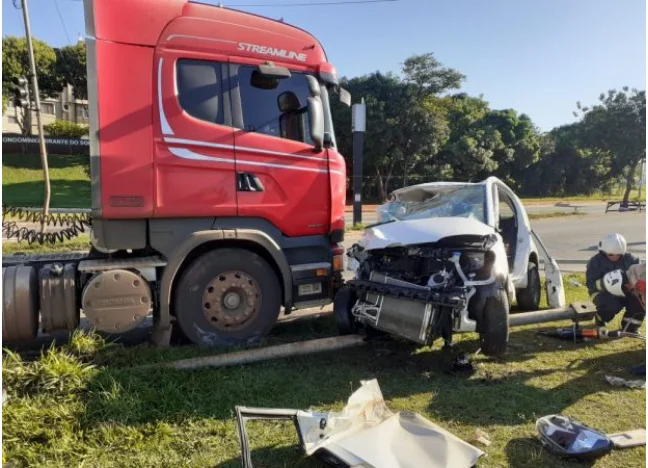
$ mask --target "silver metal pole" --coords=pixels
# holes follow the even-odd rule
[[[21,0],[26,34],[26,39],[30,64],[32,84],[39,139],[39,144],[41,160],[43,170],[45,187],[45,197],[43,207],[43,216],[41,220],[41,233],[45,232],[45,222],[49,212],[51,192],[47,157],[47,153],[44,136],[44,132],[42,122],[37,74],[33,49],[29,19],[27,0]],[[31,112],[30,108],[27,112]]]
[[[642,199],[642,195],[643,183],[644,178],[645,164],[646,160],[645,159],[641,161],[640,165],[640,169],[639,190],[639,202],[641,203]]]

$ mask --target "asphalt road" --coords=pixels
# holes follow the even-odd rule
[[[551,254],[559,263],[564,271],[585,271],[585,265],[588,259],[596,253],[598,249],[597,244],[604,235],[610,232],[618,232],[624,236],[628,244],[628,251],[642,259],[646,259],[646,213],[628,212],[622,213],[610,212],[606,214],[593,214],[585,216],[542,219],[531,221],[532,228],[539,236]]]

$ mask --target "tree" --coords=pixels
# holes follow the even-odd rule
[[[30,73],[29,61],[27,49],[26,39],[12,36],[7,36],[2,39],[3,74],[2,79],[2,96],[11,99],[13,80],[18,77],[28,77]],[[37,39],[33,38],[34,57],[38,76],[39,93],[41,98],[52,96],[58,93],[61,89],[60,84],[55,72],[56,56],[53,49],[47,44]],[[21,127],[22,133],[26,135],[31,133],[31,113],[21,109],[18,122]]]
[[[466,77],[456,70],[449,68],[443,67],[441,63],[434,57],[433,52],[419,55],[412,55],[404,61],[402,68],[405,83],[414,83],[419,91],[426,94],[438,94],[450,89],[458,89]]]
[[[447,178],[456,180],[470,181],[485,177],[493,173],[497,169],[498,164],[494,157],[496,151],[504,149],[500,134],[484,120],[489,112],[488,103],[481,98],[471,97],[464,93],[428,100],[428,105],[436,107],[445,120],[449,131],[449,135],[436,158],[438,164],[422,169],[436,180]]]
[[[622,205],[627,206],[629,196],[633,187],[636,171],[642,160],[646,158],[646,92],[624,87],[621,91],[611,90],[606,94],[600,94],[599,103],[590,108],[578,106],[582,113],[582,121],[584,136],[584,143],[590,148],[604,152],[609,153],[611,157],[607,177],[612,178],[622,177],[627,181]]]
[[[539,160],[527,169],[517,180],[520,185],[519,193],[526,196],[561,196],[590,195],[599,190],[608,190],[612,182],[607,176],[610,156],[608,152],[587,148],[584,142],[583,125],[579,122],[571,124],[560,126],[542,136]]]
[[[76,44],[63,47],[58,49],[54,49],[57,58],[55,68],[55,72],[59,82],[59,88],[63,89],[67,83],[74,85],[74,94],[77,99],[87,99],[87,81],[86,58],[86,51],[85,42],[80,41]]]
[[[498,133],[501,143],[494,149],[493,160],[498,164],[494,174],[517,191],[521,188],[520,183],[524,173],[531,165],[537,162],[540,154],[541,140],[539,132],[529,117],[524,114],[519,114],[512,109],[504,110],[490,110],[485,117],[483,125]]]
[[[446,124],[434,108],[424,105],[427,99],[445,90],[458,87],[464,76],[451,69],[445,68],[429,54],[407,58],[403,66],[403,76],[378,72],[351,79],[343,79],[342,84],[358,99],[364,96],[367,107],[367,126],[364,151],[364,173],[374,175],[379,199],[384,200],[389,192],[392,179],[398,176],[405,185],[411,178],[411,171],[420,164],[431,164],[447,136]],[[347,155],[347,166],[351,172],[352,143],[349,109],[333,104],[333,110],[341,153]]]

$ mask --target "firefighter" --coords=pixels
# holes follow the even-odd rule
[[[627,272],[631,266],[640,263],[640,259],[627,252],[625,238],[617,233],[609,233],[599,243],[599,252],[588,261],[586,272],[586,282],[590,298],[597,308],[596,321],[597,325],[602,327],[613,319],[619,312],[625,308],[625,312],[622,321],[622,330],[632,333],[637,333],[642,324],[645,317],[645,310],[636,295],[631,292],[631,286],[628,281]]]

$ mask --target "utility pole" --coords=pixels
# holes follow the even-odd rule
[[[44,136],[44,132],[42,123],[38,83],[33,48],[27,3],[27,0],[21,0],[26,36],[26,40],[28,51],[30,66],[30,75],[32,82],[32,87],[37,123],[41,161],[43,170],[45,187],[43,210],[43,216],[41,220],[41,233],[45,232],[45,223],[49,213],[49,208],[51,192],[48,168],[47,153]],[[26,111],[31,112],[31,108]]]
[[[642,198],[642,191],[644,183],[645,175],[645,167],[646,161],[645,159],[641,161],[640,166],[639,190],[639,201],[641,204]]]
[[[361,199],[362,187],[363,151],[363,137],[366,130],[366,105],[362,97],[361,104],[353,104],[352,111],[353,154],[353,192],[354,196],[353,211],[353,226],[362,222],[362,203]]]

